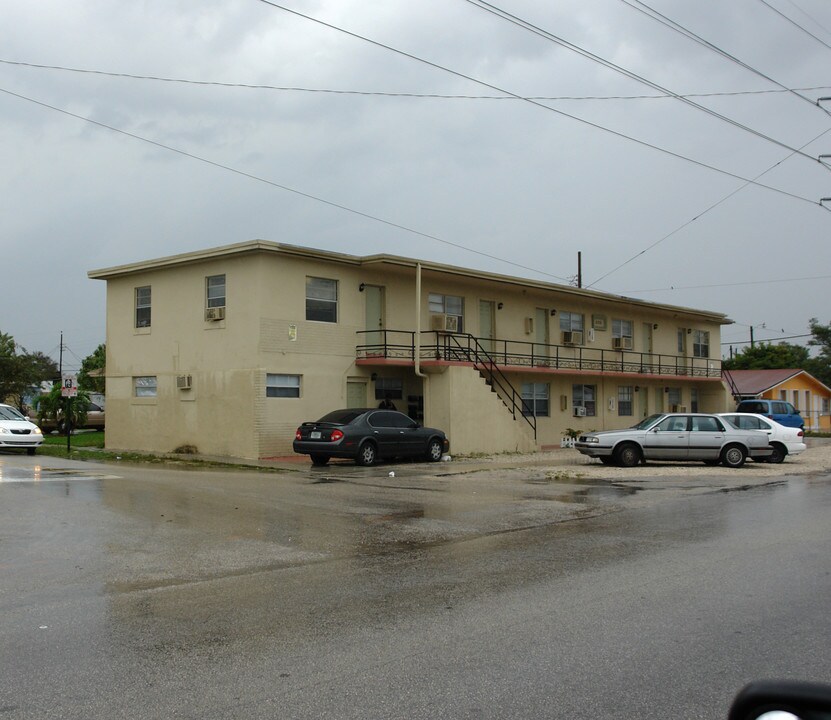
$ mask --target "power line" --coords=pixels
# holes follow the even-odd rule
[[[755,129],[693,101],[636,73],[591,52],[498,7],[484,0],[464,0],[469,4],[515,25],[538,36],[555,43],[592,61],[647,86],[665,93],[693,108],[766,141],[779,146],[814,162],[819,162],[817,158],[811,156]]]
[[[824,31],[827,33],[831,34],[831,30],[827,28],[821,23],[812,15],[810,14],[792,0],[788,0],[789,4],[790,4],[800,12],[810,19]]]
[[[467,80],[567,118],[637,144],[657,151],[732,178],[741,180],[786,196],[817,206],[817,202],[780,189],[769,186],[691,158],[598,124],[517,94],[497,86],[475,78],[404,51],[382,43],[276,3],[272,0],[257,0],[262,3],[360,40],[379,48],[386,50],[462,79]]]
[[[561,277],[465,246],[409,227],[350,207],[261,177],[206,158],[107,124],[102,122],[90,119],[69,111],[2,88],[1,92],[9,95],[128,137],[147,143],[156,147],[268,185],[361,217],[428,239],[524,270],[566,282],[566,278]]]
[[[766,343],[784,340],[807,338],[813,337],[812,333],[803,335],[797,335],[773,338],[762,340],[746,340],[724,341],[719,344],[722,345],[734,345],[751,344],[751,342],[758,343]]]
[[[682,286],[673,286],[662,288],[658,288],[622,291],[616,294],[626,295],[643,293],[669,291],[696,289],[707,289],[729,287],[734,287],[756,285],[762,285],[793,282],[801,282],[831,279],[831,275],[824,275],[820,276],[815,276],[795,278],[786,278],[732,283]]]
[[[55,65],[39,64],[0,58],[0,64],[81,74],[87,74],[126,79],[214,87],[290,92],[381,97],[426,99],[515,101],[522,100],[551,101],[601,101],[659,99],[674,99],[675,96],[667,93],[630,95],[578,96],[569,95],[551,96],[538,95],[517,97],[502,95],[478,95],[351,90],[231,82],[211,81],[129,73]],[[680,97],[691,98],[742,96],[797,92],[822,91],[831,90],[831,86],[814,86],[803,88],[788,88],[713,92],[705,93],[683,93]]]
[[[789,23],[793,25],[804,33],[818,42],[830,50],[831,46],[826,42],[809,31],[801,25],[774,7],[766,0],[758,0],[764,5]]]

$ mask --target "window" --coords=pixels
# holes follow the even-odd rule
[[[136,398],[153,397],[157,396],[157,376],[137,376],[133,378],[134,395]]]
[[[681,395],[681,389],[677,387],[669,387],[667,395],[667,400],[670,407],[676,406],[680,406],[682,402]]]
[[[821,398],[821,414],[826,415],[831,414],[831,399],[826,397]]]
[[[266,397],[300,398],[301,375],[277,374],[266,374]]]
[[[696,413],[694,412],[699,412],[699,392],[697,388],[692,388],[690,391],[690,411]]]
[[[618,386],[618,416],[633,416],[633,386]]]
[[[459,296],[452,296],[433,293],[428,294],[428,306],[431,314],[444,314],[450,317],[455,317],[457,322],[457,332],[463,332],[463,322],[464,308],[463,298]]]
[[[612,338],[629,338],[631,347],[631,341],[633,337],[633,325],[631,321],[627,320],[612,319]]]
[[[206,279],[206,307],[211,308],[226,307],[226,284],[225,275],[224,275],[208,276]]]
[[[549,385],[545,383],[523,383],[521,388],[522,406],[522,411],[524,415],[528,415],[536,417],[549,416]]]
[[[562,331],[583,332],[583,315],[581,314],[569,312],[561,312],[559,318],[561,332]]]
[[[149,286],[135,288],[135,327],[140,328],[151,327],[151,287]]]
[[[709,357],[709,347],[710,343],[708,331],[693,330],[693,357],[705,358]]]
[[[683,417],[675,416],[673,417],[667,417],[654,427],[661,432],[688,432],[688,417]]]
[[[686,355],[686,330],[683,328],[677,328],[677,351],[679,355]]]
[[[592,385],[581,385],[573,385],[572,392],[572,405],[574,408],[583,406],[586,410],[586,416],[596,416],[596,386]]]
[[[694,416],[691,418],[692,422],[692,432],[710,432],[712,433],[723,432],[724,428],[715,418],[703,416]]]
[[[338,284],[336,280],[312,277],[306,277],[306,320],[313,321],[336,323],[338,319]]]
[[[382,400],[386,398],[393,399],[403,399],[403,381],[398,378],[386,378],[378,377],[375,381],[375,400]]]

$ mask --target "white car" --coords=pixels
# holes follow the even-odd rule
[[[0,449],[25,449],[29,455],[34,455],[37,447],[41,445],[43,441],[42,433],[39,427],[31,422],[11,405],[0,404]]]
[[[774,450],[766,462],[775,463],[782,463],[787,455],[797,455],[805,450],[804,433],[800,428],[788,427],[762,415],[753,413],[720,413],[719,415],[736,428],[746,430],[752,429],[764,431],[769,437],[769,441]]]

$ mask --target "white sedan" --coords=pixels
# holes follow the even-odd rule
[[[750,413],[720,413],[719,415],[736,428],[746,430],[752,429],[764,431],[769,437],[769,441],[774,450],[766,462],[772,463],[782,463],[787,455],[797,455],[806,449],[803,431],[799,428],[785,426],[760,414]]]
[[[39,427],[31,422],[11,405],[0,404],[0,449],[26,449],[29,455],[34,455],[37,447],[41,445],[43,441],[42,433]]]

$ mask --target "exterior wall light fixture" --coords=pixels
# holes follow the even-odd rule
[[[364,292],[365,288],[365,283],[361,283],[359,286],[359,292]]]

